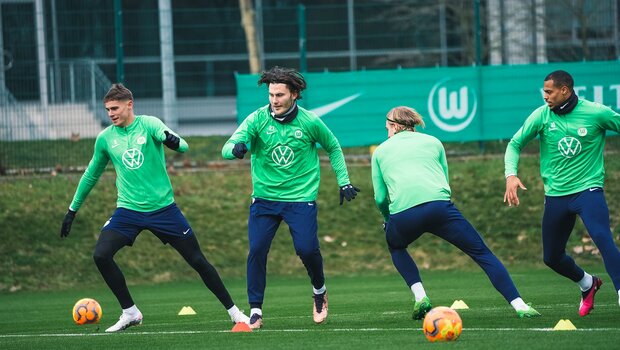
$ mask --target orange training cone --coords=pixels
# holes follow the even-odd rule
[[[252,332],[252,330],[249,326],[249,325],[243,322],[239,322],[234,325],[231,331],[232,332]]]

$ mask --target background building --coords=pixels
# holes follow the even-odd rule
[[[256,70],[276,65],[290,66],[309,72],[336,72],[407,68],[529,64],[560,62],[620,60],[619,26],[620,8],[617,0],[319,0],[308,1],[290,0],[218,0],[206,1],[184,0],[145,0],[141,1],[103,0],[0,0],[1,52],[0,69],[0,140],[66,139],[95,136],[108,122],[100,100],[112,82],[123,81],[137,96],[137,113],[158,115],[185,135],[229,134],[236,126],[235,73],[251,73],[252,61]]]

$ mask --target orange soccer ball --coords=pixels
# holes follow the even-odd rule
[[[432,342],[454,341],[457,340],[461,333],[462,329],[462,321],[458,313],[450,308],[441,306],[434,308],[427,313],[424,319],[423,327],[423,331],[427,339]]]
[[[73,308],[73,320],[79,325],[88,324],[98,323],[102,316],[102,309],[100,305],[96,300],[89,298],[85,298],[77,301]]]

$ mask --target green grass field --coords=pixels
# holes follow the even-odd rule
[[[332,169],[324,165],[318,201],[321,245],[330,296],[330,316],[326,325],[317,326],[312,323],[310,287],[302,265],[295,255],[287,226],[283,224],[273,243],[269,258],[269,281],[265,303],[265,329],[248,334],[229,333],[232,326],[224,309],[174,250],[164,246],[150,233],[143,233],[134,247],[121,250],[116,258],[145,317],[144,324],[117,335],[102,332],[120,316],[118,304],[101,279],[91,258],[100,227],[114,210],[116,195],[113,171],[104,174],[79,213],[69,239],[61,240],[57,234],[82,172],[66,171],[86,164],[90,156],[93,140],[67,145],[39,145],[22,154],[0,146],[0,175],[7,163],[19,168],[30,166],[25,154],[45,160],[44,167],[58,165],[59,176],[43,173],[33,176],[0,176],[0,323],[0,349],[147,348],[154,349],[187,348],[314,349],[361,349],[449,347],[457,349],[610,349],[620,344],[619,308],[617,296],[596,250],[579,219],[569,241],[566,252],[605,280],[593,313],[582,320],[577,313],[579,294],[576,285],[542,266],[540,232],[543,193],[535,147],[521,161],[521,176],[529,191],[521,193],[521,208],[507,208],[502,202],[504,187],[502,154],[506,144],[487,142],[485,155],[477,155],[479,144],[447,144],[453,201],[479,231],[496,255],[506,264],[525,300],[532,303],[543,314],[543,318],[520,320],[479,269],[457,249],[431,235],[425,235],[409,249],[419,265],[427,291],[435,306],[452,304],[455,299],[463,299],[471,308],[461,312],[465,330],[457,342],[448,344],[429,343],[421,332],[422,321],[411,321],[412,297],[390,262],[381,227],[381,219],[373,200],[367,147],[344,150],[351,159],[349,169],[352,182],[363,189],[356,200],[341,207]],[[240,308],[247,308],[244,276],[247,250],[247,214],[251,186],[248,165],[239,162],[223,167],[219,154],[220,138],[193,139],[191,154],[167,159],[178,169],[171,174],[176,200],[196,231],[204,253],[217,268]],[[614,240],[619,241],[620,176],[619,137],[609,138],[606,159],[606,191]],[[76,300],[88,296],[99,300],[105,313],[100,325],[74,326],[70,312]],[[551,331],[559,319],[571,319],[578,331]],[[54,155],[54,147],[76,149],[76,158],[69,160]],[[178,311],[189,304],[199,313],[195,316],[177,316]],[[25,163],[4,162],[12,157]]]
[[[482,271],[422,271],[425,287],[435,306],[449,305],[456,299],[463,299],[471,308],[459,311],[463,321],[463,332],[456,342],[448,344],[429,343],[421,331],[422,322],[410,320],[412,305],[410,293],[396,272],[384,276],[370,275],[328,278],[327,283],[330,295],[330,314],[326,324],[314,326],[311,316],[311,291],[307,277],[269,277],[264,310],[264,328],[250,333],[230,333],[232,325],[226,312],[207,289],[197,281],[131,287],[136,301],[144,315],[144,324],[117,334],[107,334],[102,331],[117,320],[120,311],[116,301],[102,282],[88,289],[53,292],[27,292],[0,296],[0,343],[2,349],[137,348],[161,349],[220,348],[277,349],[351,349],[434,348],[473,349],[609,349],[620,344],[619,308],[616,294],[608,277],[599,267],[593,266],[591,271],[602,276],[605,283],[597,296],[596,308],[588,317],[580,318],[577,312],[579,292],[574,284],[546,269],[527,270],[511,269],[512,275],[525,300],[532,303],[544,316],[533,319],[519,319],[513,310],[492,287]],[[100,324],[79,326],[73,324],[71,310],[73,303],[81,297],[93,297],[101,303],[104,315]],[[246,308],[245,280],[225,280],[239,307]],[[559,319],[571,319],[577,331],[552,331]],[[194,316],[177,316],[178,311],[184,306],[192,306],[198,313]]]

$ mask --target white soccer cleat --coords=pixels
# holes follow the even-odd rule
[[[122,313],[117,323],[105,330],[105,332],[117,332],[122,331],[129,327],[139,325],[142,323],[143,316],[139,310],[138,313],[134,315],[130,315],[125,313]]]
[[[263,324],[262,320],[262,316],[256,313],[252,315],[249,322],[249,325],[251,329],[258,329],[262,328]]]
[[[319,295],[314,294],[313,299],[313,319],[316,324],[324,323],[328,315],[328,301],[327,292],[324,293]]]
[[[249,325],[250,323],[250,318],[242,312],[240,311],[237,312],[231,316],[231,321],[236,324],[239,323],[245,323]]]

